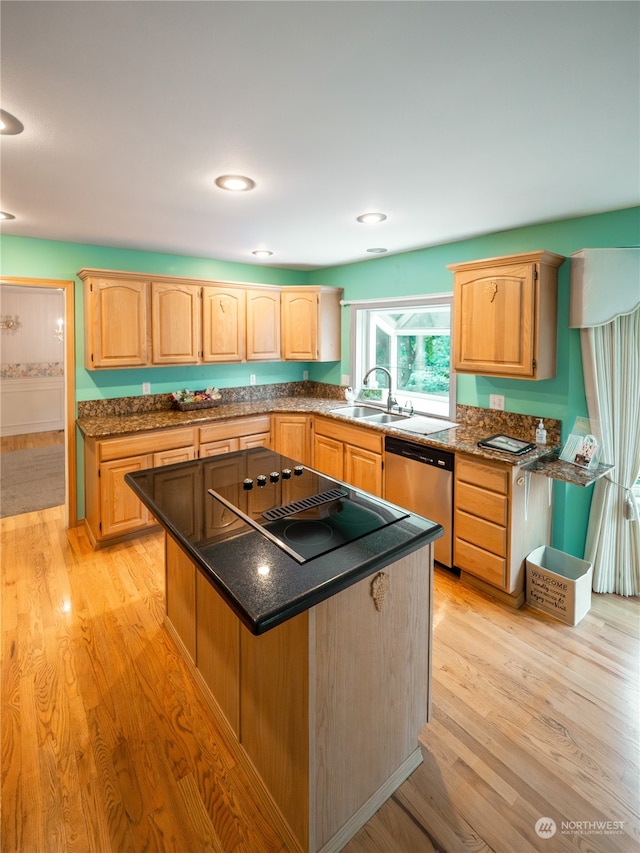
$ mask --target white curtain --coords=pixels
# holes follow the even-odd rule
[[[625,596],[640,595],[640,519],[632,488],[640,473],[640,307],[629,314],[618,316],[606,324],[581,329],[582,355],[589,416],[600,424],[603,446],[602,461],[615,465],[610,473],[595,483],[584,557],[593,564],[593,589],[597,592],[614,592]]]

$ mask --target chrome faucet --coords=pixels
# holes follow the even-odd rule
[[[378,370],[383,372],[387,375],[388,381],[387,412],[391,412],[393,406],[397,404],[392,392],[392,379],[390,371],[384,367],[376,365],[367,371],[362,381],[364,386],[368,386],[368,377],[373,373]]]

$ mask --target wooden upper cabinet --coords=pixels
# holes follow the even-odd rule
[[[302,288],[284,288],[281,293],[282,307],[282,355],[285,360],[318,361],[338,361],[341,356],[341,345],[340,302],[343,291],[338,288],[304,287]]]
[[[152,351],[152,364],[196,364],[199,359],[200,325],[200,288],[196,285],[151,282]]]
[[[251,361],[275,360],[281,358],[280,324],[280,288],[247,290],[246,321],[246,360]]]
[[[556,372],[557,314],[557,269],[566,258],[546,251],[535,252],[449,265],[454,274],[453,329],[453,364],[456,372],[483,375],[540,380],[554,377]]]
[[[139,367],[143,366],[285,360],[314,361],[335,361],[340,359],[340,309],[341,289],[328,287],[284,288],[273,285],[252,285],[84,268],[77,274],[85,282],[85,365],[87,369]],[[284,353],[281,338],[283,325],[285,330]]]
[[[236,362],[244,360],[246,351],[245,340],[246,290],[239,288],[221,286],[203,286],[202,291],[202,361],[207,362]]]
[[[78,275],[84,282],[85,358],[86,369],[132,367],[142,366],[148,363],[147,327],[148,307],[148,282],[141,280],[118,280],[99,276],[94,277],[82,269]]]

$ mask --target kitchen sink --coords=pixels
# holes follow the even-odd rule
[[[386,424],[409,419],[408,416],[404,415],[384,412],[376,415],[368,416],[361,418],[371,423]]]
[[[350,406],[342,407],[330,410],[330,414],[335,414],[359,420],[365,420],[370,423],[385,424],[392,423],[402,420],[406,420],[409,416],[386,412],[374,407],[356,405],[358,406]]]
[[[357,405],[355,406],[346,406],[330,410],[330,413],[358,419],[368,417],[379,414],[380,412],[379,408],[368,406]]]

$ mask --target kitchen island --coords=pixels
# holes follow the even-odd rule
[[[314,471],[264,447],[127,474],[126,480],[166,530],[166,624],[218,718],[224,723],[233,747],[250,760],[258,797],[269,804],[301,851],[339,851],[422,760],[417,735],[430,716],[431,605],[434,540],[443,534],[441,526]]]

